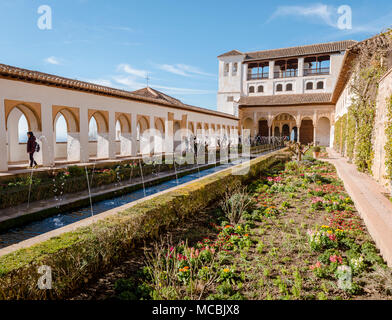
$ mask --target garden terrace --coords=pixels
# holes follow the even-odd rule
[[[79,165],[71,166],[61,169],[53,169],[45,171],[26,171],[25,173],[12,176],[9,175],[2,177],[0,184],[0,209],[11,208],[24,203],[52,199],[58,199],[62,197],[66,194],[71,194],[86,190],[87,192],[88,186],[86,176],[90,177],[90,188],[97,188],[134,180],[141,176],[140,163],[142,164],[142,169],[144,176],[154,175],[165,172],[179,171],[212,163],[207,152],[203,161],[203,155],[197,159],[198,165],[194,164],[195,160],[191,155],[191,161],[186,157],[176,155],[176,169],[173,163],[173,157],[150,157],[142,158],[110,164],[100,163],[86,167]],[[277,146],[265,145],[250,148],[252,155],[272,150]],[[214,162],[220,160],[220,151],[218,150],[215,154]]]
[[[333,165],[307,157],[301,164],[291,162],[276,165],[249,184],[246,192],[241,188],[234,189],[224,197],[225,201],[213,204],[204,211],[204,221],[190,222],[190,229],[185,225],[178,226],[169,237],[147,246],[145,253],[141,252],[139,256],[131,256],[123,263],[78,294],[74,299],[93,298],[115,298],[127,300],[140,299],[256,299],[306,299],[334,300],[347,299],[392,299],[392,271],[384,262],[337,174]],[[234,215],[239,212],[242,207],[242,214]]]
[[[61,298],[70,294],[73,290],[81,287],[86,280],[109,269],[126,254],[128,254],[144,240],[156,237],[171,225],[175,225],[185,217],[192,217],[209,204],[214,202],[224,195],[226,189],[238,183],[245,183],[258,177],[262,171],[266,169],[276,162],[276,156],[283,152],[277,151],[250,161],[250,171],[243,175],[234,174],[236,171],[243,172],[243,166],[235,167],[234,173],[231,168],[177,188],[163,192],[157,195],[93,217],[85,220],[78,224],[69,226],[45,236],[46,241],[38,242],[37,238],[26,247],[0,257],[0,298],[8,299],[23,298]],[[36,272],[36,267],[42,264],[49,265],[53,268],[54,289],[48,292],[36,289],[36,282],[39,276]]]

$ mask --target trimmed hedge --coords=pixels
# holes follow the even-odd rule
[[[28,202],[30,195],[30,202],[39,201],[49,199],[56,197],[60,198],[62,195],[75,193],[87,190],[87,181],[84,167],[71,166],[66,169],[43,172],[34,172],[32,181],[29,172],[24,175],[19,175],[12,179],[3,181],[0,185],[0,209],[10,208]],[[104,173],[95,173],[93,178],[89,167],[90,188],[95,188],[116,183],[121,182],[140,177],[140,170],[138,166],[133,169],[120,167],[129,163],[129,161],[107,166],[100,165],[95,168],[96,171],[106,169],[111,171]],[[159,165],[159,172],[168,172],[174,170],[174,164],[165,164],[165,157],[162,158],[163,164],[158,165],[146,164],[143,165],[143,173],[145,177],[156,171]],[[269,145],[250,148],[252,152],[261,152],[269,149]],[[71,175],[66,179],[63,174],[65,171],[69,171]],[[181,169],[193,166],[185,163],[181,165]],[[217,161],[220,156],[219,149],[216,154]],[[204,162],[208,164],[208,153]],[[16,186],[6,186],[10,183]],[[30,182],[32,182],[32,187],[30,189]],[[130,161],[135,163],[135,160]]]
[[[386,179],[392,180],[392,94],[387,100],[387,120],[385,124],[386,145],[385,145],[384,149],[386,153],[385,153]]]
[[[9,187],[0,191],[0,209],[3,209],[16,206],[27,202],[30,194],[30,202],[38,201],[58,197],[65,194],[70,194],[80,192],[88,189],[86,176],[83,168],[81,168],[83,171],[83,176],[72,176],[68,178],[64,178],[63,172],[56,172],[57,176],[50,176],[38,178],[33,176],[31,190],[29,185]],[[138,166],[133,169],[129,168],[123,168],[120,170],[114,170],[110,168],[105,168],[110,171],[103,173],[95,172],[93,177],[91,171],[89,174],[90,187],[95,188],[129,180],[132,174],[132,179],[140,177],[140,170]],[[154,168],[152,165],[143,165],[143,174],[147,176],[153,172]],[[173,169],[173,165],[163,164],[160,167],[160,172],[167,172]]]
[[[108,269],[132,249],[146,240],[157,238],[162,231],[177,223],[186,217],[196,214],[201,210],[221,197],[228,188],[238,182],[245,183],[257,178],[268,168],[277,161],[277,155],[283,155],[281,150],[250,161],[250,171],[244,175],[233,175],[231,168],[169,192],[137,204],[126,210],[94,223],[87,227],[82,227],[72,232],[65,233],[28,248],[18,250],[5,256],[0,257],[0,299],[59,299],[67,297],[75,290],[81,287],[90,279]],[[37,270],[42,264],[52,267],[53,290],[39,290],[37,284],[40,275]]]

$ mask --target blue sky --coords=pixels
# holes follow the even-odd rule
[[[363,1],[326,1],[322,2],[306,1],[229,1],[214,0],[185,1],[161,0],[149,1],[119,0],[113,1],[92,0],[0,0],[0,63],[7,64],[130,90],[134,90],[145,86],[148,72],[151,86],[176,97],[189,104],[216,110],[217,73],[218,69],[217,55],[233,49],[250,51],[348,39],[363,40],[392,25],[392,4],[391,0]],[[353,12],[353,30],[339,30],[336,26],[337,8],[342,5],[350,5]],[[42,5],[50,5],[53,16],[53,30],[41,30],[37,27],[38,9]]]

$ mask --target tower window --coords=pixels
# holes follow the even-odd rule
[[[229,64],[227,63],[225,63],[224,70],[225,73],[228,73],[229,71]]]
[[[286,91],[293,91],[293,85],[290,83],[286,85]]]
[[[259,87],[258,85],[258,91],[259,93],[263,93],[264,92],[264,88],[261,84]]]
[[[276,91],[278,92],[282,92],[283,90],[283,85],[282,84],[278,84],[276,87]]]
[[[234,63],[233,66],[233,74],[236,74],[238,70],[238,63]]]
[[[255,91],[255,87],[254,86],[250,86],[249,89],[249,93],[254,93]]]
[[[308,82],[306,85],[306,90],[313,90],[313,83],[312,82]]]
[[[324,82],[323,81],[319,81],[317,84],[317,89],[324,89]]]

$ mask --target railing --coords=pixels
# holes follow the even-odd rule
[[[292,70],[280,71],[274,72],[274,78],[284,78],[297,77],[298,75],[298,69],[294,69]]]
[[[265,145],[283,146],[285,141],[291,140],[288,138],[290,137],[281,137],[269,136],[271,137],[265,136],[257,136],[255,137],[248,137],[245,141],[241,136],[240,139],[241,143],[253,147]]]
[[[267,72],[263,72],[265,73],[258,73],[248,74],[247,80],[255,80],[268,79],[269,77],[269,73]]]
[[[330,68],[326,67],[327,68],[312,68],[304,69],[304,76],[319,75],[326,75],[330,74]]]

